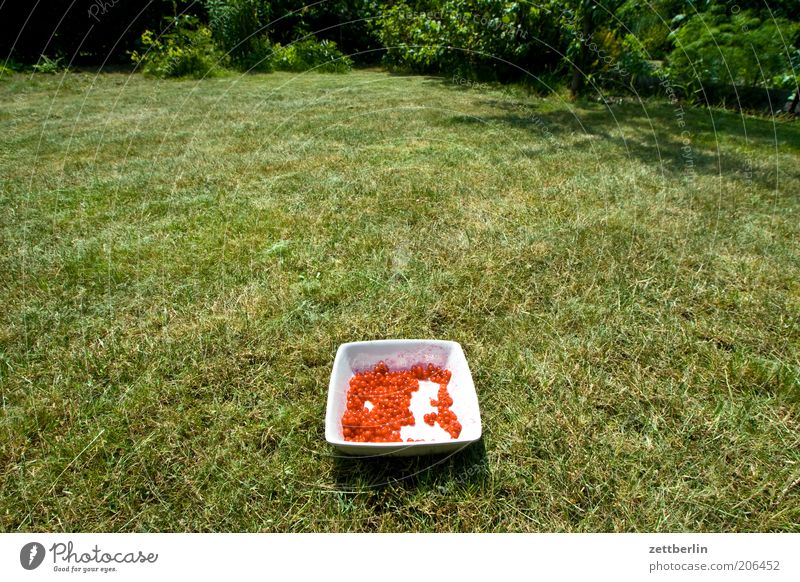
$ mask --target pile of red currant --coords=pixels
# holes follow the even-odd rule
[[[450,396],[447,390],[447,383],[440,383],[440,387],[437,395],[437,400],[431,399],[431,406],[437,407],[438,411],[437,413],[424,414],[424,422],[431,426],[438,422],[441,427],[455,439],[459,436],[462,427],[455,413],[450,410],[450,406],[453,404],[453,400]]]
[[[451,371],[432,365],[415,365],[408,370],[390,371],[385,362],[379,362],[372,371],[357,373],[351,378],[347,395],[347,407],[342,418],[343,435],[346,441],[361,442],[401,442],[400,430],[404,426],[414,426],[415,420],[410,408],[411,396],[419,387],[419,379],[439,383],[437,400],[431,400],[431,405],[437,407],[437,412],[424,415],[424,421],[432,427],[436,421],[454,439],[458,437],[462,428],[455,414],[449,408],[454,403],[446,389],[451,377]],[[365,406],[366,401],[372,404],[371,410]]]

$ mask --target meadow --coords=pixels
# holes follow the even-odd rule
[[[800,126],[796,121],[690,106],[658,98],[601,102],[438,78],[362,70],[343,75],[280,73],[169,81],[119,73],[18,74],[0,79],[0,394],[0,531],[800,531]],[[472,369],[483,414],[484,440],[452,456],[356,460],[339,456],[325,443],[323,422],[328,378],[336,348],[345,341],[407,337],[460,341]]]

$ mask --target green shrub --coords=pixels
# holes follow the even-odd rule
[[[4,64],[0,64],[0,78],[6,76],[11,76],[13,73],[23,71],[24,67],[19,63],[12,59],[8,59]]]
[[[247,72],[272,72],[274,69],[273,60],[275,47],[269,40],[265,34],[248,40],[248,51],[238,58],[235,65],[238,69]]]
[[[620,69],[624,72],[623,79],[630,86],[635,86],[640,79],[647,77],[652,77],[654,73],[654,67],[649,61],[643,44],[634,35],[626,34],[622,40],[619,59]]]
[[[735,85],[751,87],[770,87],[774,78],[791,70],[784,42],[791,44],[798,31],[798,25],[782,19],[763,19],[751,11],[743,11],[734,15],[728,15],[722,10],[694,15],[673,34],[676,48],[669,55],[669,71],[672,78],[692,95],[698,96],[704,85]]]
[[[178,17],[171,32],[158,37],[149,29],[142,34],[140,41],[144,50],[143,52],[134,51],[131,56],[134,63],[138,65],[145,74],[160,78],[177,77],[193,77],[198,78],[215,75],[223,71],[228,61],[227,57],[217,46],[213,40],[211,30],[207,27],[198,25],[196,19],[188,17]]]
[[[63,64],[63,60],[60,56],[53,59],[41,54],[39,61],[32,66],[32,70],[37,73],[54,74],[61,72],[67,72],[70,68]]]
[[[546,50],[546,46],[559,47],[558,11],[546,9],[526,3],[510,3],[498,0],[446,0],[442,2],[397,2],[385,8],[375,23],[375,33],[386,50],[384,61],[387,65],[422,73],[457,73],[466,77],[475,76],[497,80],[524,78],[527,71],[538,72],[551,70],[558,60],[557,51]]]
[[[209,26],[215,41],[228,55],[233,65],[244,70],[263,70],[268,67],[266,57],[270,56],[272,48],[266,37],[266,26],[269,22],[270,3],[265,0],[206,0],[205,4],[209,18]]]
[[[792,48],[790,51],[789,65],[782,72],[775,75],[772,79],[772,83],[775,88],[784,89],[793,89],[796,91],[800,82],[800,48]]]
[[[430,18],[427,14],[415,11],[412,7],[401,2],[385,9],[377,21],[377,34],[386,51],[384,62],[390,66],[404,68],[420,73],[437,72],[449,69],[456,70],[456,63],[449,62],[448,53],[443,46],[448,43],[451,35],[445,35],[442,24],[437,20]]]
[[[278,44],[274,45],[274,50],[271,61],[274,68],[278,70],[297,72],[302,72],[312,70],[319,72],[342,73],[349,71],[353,65],[351,59],[339,51],[334,42],[326,40],[320,41],[308,39],[285,46]]]

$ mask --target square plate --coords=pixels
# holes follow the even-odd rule
[[[471,374],[462,348],[457,342],[436,340],[396,339],[346,343],[339,346],[335,357],[329,385],[326,414],[325,431],[326,440],[338,450],[346,454],[367,456],[402,455],[420,455],[446,452],[460,449],[480,439],[482,431],[478,399]],[[350,380],[356,373],[372,370],[382,360],[392,371],[408,369],[417,364],[432,364],[450,370],[452,374],[448,387],[448,391],[453,400],[452,410],[463,427],[458,439],[437,437],[421,442],[366,443],[346,441],[343,436],[341,420],[346,408],[346,397]],[[422,416],[415,411],[416,424],[423,424]],[[412,397],[412,410],[416,408]]]

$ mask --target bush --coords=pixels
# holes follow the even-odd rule
[[[307,39],[284,47],[278,44],[274,45],[274,52],[271,59],[273,67],[278,70],[297,72],[302,72],[312,70],[320,72],[341,73],[349,71],[353,65],[351,59],[339,51],[334,42],[326,40],[320,41],[312,39]]]
[[[265,34],[248,41],[248,51],[236,60],[235,66],[240,70],[247,72],[270,72],[274,70],[273,61],[275,48]]]
[[[387,65],[420,73],[457,73],[466,77],[475,76],[497,80],[508,80],[525,77],[525,71],[538,72],[550,70],[558,63],[558,51],[546,47],[560,47],[557,13],[522,3],[510,3],[497,0],[446,0],[442,2],[398,2],[384,9],[375,24],[376,34],[386,51],[384,61]]]
[[[652,83],[655,68],[648,60],[645,48],[638,38],[631,34],[621,36],[619,32],[600,25],[588,37],[573,28],[569,31],[574,35],[568,51],[569,58],[575,61],[583,60],[581,68],[588,84],[614,90],[633,91],[638,92],[646,82]]]
[[[18,72],[23,70],[23,66],[18,63],[12,59],[8,59],[4,64],[0,64],[0,78],[13,75],[13,73]]]
[[[761,19],[752,12],[744,11],[734,15],[727,15],[723,10],[694,15],[673,36],[677,47],[669,55],[669,73],[676,83],[684,86],[689,94],[698,96],[704,85],[732,85],[750,87],[770,87],[774,77],[779,76],[791,69],[784,42],[791,43],[798,32],[797,25],[782,19]]]
[[[140,39],[144,52],[134,51],[131,56],[133,62],[137,64],[145,74],[160,78],[177,77],[190,77],[199,78],[218,74],[224,69],[228,61],[226,56],[217,46],[213,40],[211,31],[208,27],[198,26],[196,18],[180,17],[174,21],[175,26],[172,31],[159,37],[149,30],[145,31]]]
[[[256,63],[266,62],[264,58],[271,54],[271,45],[266,39],[265,26],[269,23],[270,5],[266,0],[206,0],[205,4],[209,18],[209,25],[214,39],[229,56],[234,65],[247,71],[255,66],[260,70],[264,69]]]
[[[60,57],[56,57],[55,59],[51,59],[45,55],[41,55],[39,61],[32,66],[32,70],[37,73],[54,74],[61,72],[67,72],[70,68],[63,64],[63,59]]]
[[[789,66],[782,72],[776,75],[772,79],[772,83],[775,88],[786,89],[792,89],[797,90],[800,83],[800,48],[792,48],[790,51]]]

